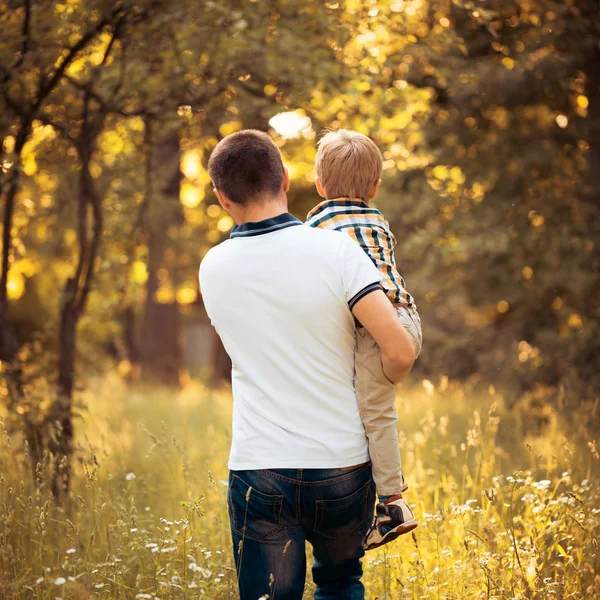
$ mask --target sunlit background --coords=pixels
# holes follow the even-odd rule
[[[246,127],[270,132],[291,175],[290,211],[302,220],[319,199],[314,189],[316,142],[327,129],[348,128],[370,135],[384,155],[383,183],[374,204],[384,213],[397,240],[396,261],[423,318],[424,349],[407,383],[398,389],[401,443],[411,487],[409,500],[420,517],[416,537],[367,558],[367,598],[504,599],[598,599],[598,458],[600,367],[600,70],[600,7],[597,0],[433,0],[317,2],[196,1],[0,0],[0,201],[3,234],[0,267],[0,598],[235,598],[223,485],[231,408],[230,363],[206,315],[198,285],[198,265],[209,249],[228,238],[233,222],[216,201],[207,172],[209,154],[222,137]]]

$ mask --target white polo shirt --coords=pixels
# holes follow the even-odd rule
[[[380,288],[380,274],[362,249],[347,236],[334,231],[310,228],[288,213],[275,218],[235,227],[229,239],[209,251],[200,266],[200,286],[206,310],[232,361],[233,421],[229,468],[233,470],[286,468],[337,468],[355,465],[369,460],[367,441],[359,413],[354,384],[355,323],[350,308],[363,296]]]

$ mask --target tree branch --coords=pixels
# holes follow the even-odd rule
[[[99,21],[94,28],[88,31],[69,49],[67,54],[62,60],[46,85],[41,79],[37,99],[34,105],[34,110],[37,110],[46,97],[52,92],[64,74],[67,68],[79,53],[103,30],[105,26],[112,24],[117,16],[123,14],[123,10],[120,0],[109,14]]]
[[[21,66],[28,51],[30,46],[31,7],[31,0],[25,0],[25,16],[23,21],[22,32],[23,39],[21,51],[18,57],[13,64],[7,71],[5,68],[5,74],[2,80],[2,84],[6,84],[11,78],[13,71]]]

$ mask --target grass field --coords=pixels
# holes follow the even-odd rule
[[[46,484],[45,466],[39,466],[34,486],[28,459],[19,450],[20,440],[0,431],[0,599],[40,599],[133,598],[156,599],[203,598],[227,599],[236,597],[226,506],[226,463],[230,439],[231,397],[227,391],[215,393],[193,383],[180,392],[129,390],[115,377],[92,384],[80,399],[88,407],[77,422],[77,454],[71,498],[64,508],[55,507]],[[442,382],[399,391],[398,405],[405,472],[410,486],[406,496],[421,524],[414,534],[366,555],[365,582],[368,599],[600,599],[600,489],[596,447],[566,434],[561,419],[553,415],[543,437],[529,438],[517,413],[504,409],[502,398],[492,390],[483,397]],[[307,583],[306,598],[312,597],[311,583]]]

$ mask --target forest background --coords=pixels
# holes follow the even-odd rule
[[[596,458],[600,380],[600,10],[595,0],[355,0],[323,2],[292,0],[135,1],[81,0],[0,0],[0,203],[3,212],[0,284],[1,416],[14,453],[34,470],[46,464],[49,490],[56,499],[69,494],[75,456],[78,470],[84,454],[77,442],[77,428],[97,401],[110,405],[116,379],[134,391],[158,384],[175,396],[196,385],[221,389],[227,379],[228,361],[216,342],[209,370],[189,373],[182,367],[182,333],[190,321],[205,318],[197,279],[198,265],[209,248],[227,238],[233,223],[215,201],[205,167],[211,151],[222,136],[248,126],[271,132],[291,172],[290,211],[302,219],[318,199],[313,186],[316,142],[325,128],[351,128],[370,135],[384,155],[383,185],[375,203],[387,216],[398,241],[396,260],[423,317],[425,346],[410,379],[427,396],[451,389],[499,400],[518,425],[517,443],[553,429],[557,422]]]

